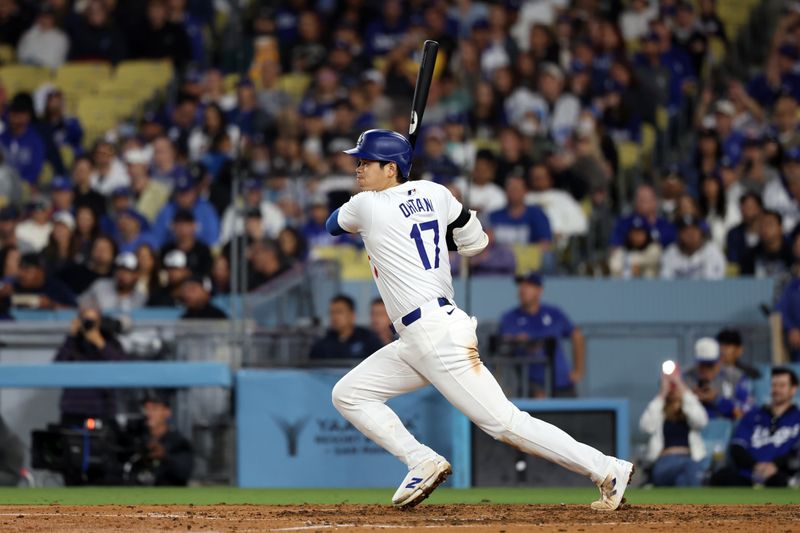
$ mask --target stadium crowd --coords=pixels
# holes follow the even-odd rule
[[[727,77],[719,62],[731,38],[714,0],[541,1],[387,1],[378,7],[362,0],[225,3],[199,0],[0,1],[0,41],[11,61],[55,69],[86,61],[121,65],[130,60],[170,60],[176,73],[168,89],[108,130],[89,136],[68,100],[75,96],[52,83],[12,94],[0,87],[0,197],[0,235],[5,296],[42,293],[41,307],[73,305],[78,297],[110,302],[90,286],[120,269],[139,272],[138,279],[116,276],[116,290],[127,294],[134,283],[137,297],[123,298],[127,307],[168,304],[180,297],[167,272],[184,264],[216,295],[231,291],[232,248],[242,250],[247,267],[245,290],[254,289],[328,246],[361,246],[357,236],[332,237],[323,229],[326,216],[353,193],[353,160],[342,153],[366,128],[383,127],[406,131],[420,45],[426,37],[440,41],[441,51],[411,178],[430,179],[446,185],[479,212],[493,240],[489,251],[472,260],[472,274],[510,274],[536,254],[534,264],[545,272],[638,277],[717,279],[730,275],[772,276],[786,283],[800,254],[800,125],[798,121],[800,14],[794,9],[782,17],[754,78]],[[23,273],[38,266],[44,271],[31,282]]]

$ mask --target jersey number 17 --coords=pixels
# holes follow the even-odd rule
[[[423,265],[426,271],[432,268],[422,237],[422,232],[430,230],[434,232],[434,244],[435,248],[434,255],[435,260],[433,268],[439,268],[439,229],[438,220],[432,220],[414,225],[409,236],[414,240]]]

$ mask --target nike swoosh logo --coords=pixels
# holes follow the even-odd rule
[[[450,310],[452,311],[446,312],[446,314],[451,315],[454,311],[455,309]]]

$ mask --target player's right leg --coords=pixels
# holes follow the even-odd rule
[[[397,356],[399,341],[395,341],[377,351],[343,377],[334,387],[332,394],[333,404],[343,417],[366,436],[392,454],[408,466],[409,471],[393,498],[394,505],[405,508],[414,506],[426,498],[451,472],[450,464],[430,448],[418,442],[404,426],[398,416],[386,405],[386,401],[398,395],[416,390],[429,384],[426,379]]]

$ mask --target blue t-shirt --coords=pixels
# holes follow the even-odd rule
[[[515,337],[523,333],[531,340],[544,340],[548,338],[555,338],[555,350],[553,359],[555,368],[555,389],[569,388],[573,385],[569,377],[571,368],[564,353],[559,339],[571,336],[574,326],[566,315],[557,307],[545,304],[541,304],[537,313],[529,314],[519,307],[505,313],[501,319],[498,333],[505,337]],[[533,383],[544,384],[548,367],[548,360],[544,344],[532,346],[530,350],[522,350],[516,355],[523,356],[533,356],[541,358],[542,364],[531,364],[529,374],[529,378]]]
[[[752,458],[757,462],[771,462],[780,457],[787,455],[800,444],[800,411],[794,404],[774,422],[769,406],[763,406],[749,411],[741,420],[735,430],[730,444],[741,446],[747,450]],[[751,470],[741,469],[740,474],[749,478],[752,474]]]
[[[196,235],[199,240],[211,248],[215,245],[219,237],[219,219],[213,207],[207,200],[199,198],[192,209],[197,227]],[[152,242],[156,244],[156,248],[160,248],[168,242],[172,236],[171,226],[175,215],[178,210],[177,204],[173,201],[169,201],[160,211],[151,229]]]
[[[658,242],[665,248],[675,240],[676,236],[676,229],[672,224],[662,217],[657,217],[655,224],[650,226],[652,240]],[[610,241],[611,246],[624,246],[628,233],[633,225],[633,221],[638,215],[632,214],[617,219]]]
[[[15,137],[8,127],[0,136],[0,147],[5,155],[6,162],[17,170],[21,177],[30,184],[36,185],[43,167],[45,158],[45,144],[33,127],[29,126],[21,136]]]
[[[512,217],[507,209],[498,210],[490,214],[490,223],[494,231],[497,242],[508,245],[519,244],[526,244],[552,240],[552,234],[549,221],[543,210],[537,206],[527,206],[525,211],[518,217]]]

